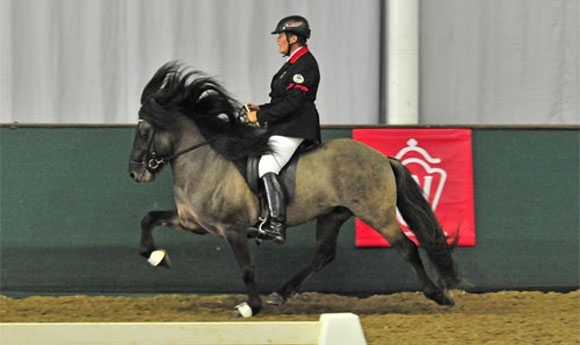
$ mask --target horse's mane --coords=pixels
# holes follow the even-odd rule
[[[155,74],[145,87],[141,96],[141,116],[145,116],[155,124],[166,125],[180,115],[186,116],[194,121],[204,137],[216,151],[227,159],[234,161],[249,156],[261,155],[269,150],[267,143],[268,133],[258,134],[256,130],[241,122],[237,118],[237,114],[241,106],[218,82],[199,71],[195,71],[183,66],[175,60],[162,66]]]

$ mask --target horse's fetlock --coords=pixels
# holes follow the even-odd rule
[[[152,249],[146,248],[148,249],[139,249],[139,254],[144,257],[148,259],[153,251],[153,249]]]

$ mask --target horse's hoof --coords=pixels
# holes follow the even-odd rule
[[[425,294],[425,296],[434,301],[439,305],[454,306],[455,304],[454,300],[449,291],[445,290],[439,290],[437,291],[429,294]]]
[[[162,250],[156,250],[151,253],[148,259],[148,261],[151,265],[155,267],[160,266],[168,268],[171,266],[169,257],[166,251],[161,249]]]
[[[455,301],[454,300],[451,296],[445,295],[443,300],[441,304],[442,305],[450,306],[454,306],[455,305]]]
[[[248,318],[253,316],[253,311],[252,309],[247,302],[243,302],[235,307],[234,316],[237,317],[241,317]]]
[[[266,300],[265,300],[267,304],[276,306],[280,306],[284,304],[285,304],[286,300],[279,294],[276,292],[274,292],[267,296]]]

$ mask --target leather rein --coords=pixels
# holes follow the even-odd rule
[[[150,173],[155,173],[162,168],[165,164],[186,153],[193,151],[206,145],[208,145],[220,138],[223,135],[218,135],[204,142],[196,144],[192,146],[167,156],[158,158],[155,151],[155,147],[154,142],[155,142],[156,132],[154,128],[153,130],[154,132],[149,143],[148,148],[148,154],[142,161],[138,161],[130,160],[130,163],[139,165],[145,167]]]

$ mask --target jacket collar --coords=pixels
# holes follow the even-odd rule
[[[309,50],[307,46],[304,46],[299,48],[290,56],[289,63],[291,64],[295,63],[300,57],[309,52]]]

